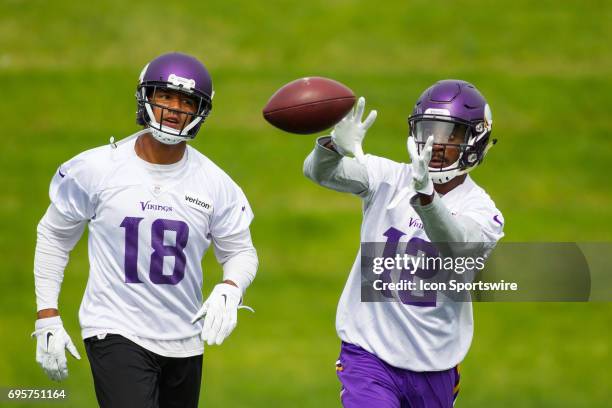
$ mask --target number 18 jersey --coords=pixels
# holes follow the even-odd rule
[[[215,239],[229,236],[248,229],[253,216],[245,195],[231,178],[201,153],[188,146],[182,159],[172,165],[155,165],[138,158],[134,149],[136,140],[142,131],[116,146],[104,146],[84,152],[60,166],[51,183],[50,192],[51,201],[66,218],[73,221],[89,221],[88,249],[90,268],[89,277],[79,313],[79,318],[84,339],[103,330],[115,331],[155,340],[177,340],[196,336],[201,330],[201,322],[191,325],[190,320],[202,304],[202,256]]]

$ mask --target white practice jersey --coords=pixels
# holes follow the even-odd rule
[[[182,160],[172,165],[155,165],[138,158],[134,149],[136,137],[145,132],[140,132],[114,147],[108,145],[84,152],[60,166],[51,183],[50,192],[51,201],[66,218],[75,221],[89,220],[88,248],[90,268],[89,278],[79,313],[83,338],[103,332],[115,332],[147,339],[169,341],[192,338],[201,332],[202,320],[193,325],[189,321],[202,305],[202,257],[213,240],[242,232],[249,228],[253,215],[245,195],[232,179],[204,155],[189,146]]]
[[[435,306],[423,303],[405,304],[398,301],[388,302],[361,302],[361,251],[357,256],[340,300],[337,312],[336,326],[339,336],[343,341],[357,345],[372,353],[393,366],[416,371],[436,371],[448,369],[458,364],[467,353],[473,336],[472,306],[470,302],[455,302],[438,293]],[[399,190],[411,184],[411,166],[367,154],[366,161],[368,190],[363,192],[363,219],[361,229],[361,242],[383,243],[396,240],[402,245],[420,245],[421,249],[430,242],[419,217],[410,203],[411,194],[391,211],[386,208]],[[441,198],[442,202],[453,214],[469,217],[482,228],[482,242],[491,242],[487,254],[503,235],[503,218],[486,192],[475,184],[468,175],[463,183]]]

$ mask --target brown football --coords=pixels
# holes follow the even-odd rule
[[[285,131],[298,134],[310,134],[320,132],[333,126],[341,120],[351,109],[355,102],[355,96],[351,89],[334,80],[322,77],[305,77],[291,82],[278,89],[270,98],[263,110],[263,116],[269,123],[278,128]]]

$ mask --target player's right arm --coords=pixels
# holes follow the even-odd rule
[[[88,219],[92,218],[94,210],[94,201],[90,192],[94,176],[87,171],[83,157],[78,157],[61,166],[53,177],[50,188],[51,204],[38,224],[34,264],[34,274],[37,309],[37,318],[33,334],[37,339],[36,359],[50,379],[58,381],[65,379],[68,374],[65,348],[76,358],[80,359],[79,353],[64,328],[58,309],[58,300],[65,267],[68,262],[69,254],[80,238]]]
[[[40,319],[59,315],[58,310],[58,299],[65,268],[68,262],[69,254],[72,250],[82,235],[86,222],[69,220],[59,212],[55,205],[51,204],[37,226],[37,237],[34,261],[34,271],[37,308],[37,317]]]
[[[306,177],[323,186],[341,192],[348,192],[359,195],[364,195],[369,189],[368,172],[366,166],[366,159],[363,153],[362,143],[367,131],[375,121],[377,115],[377,111],[370,112],[365,121],[361,122],[365,107],[365,100],[362,96],[358,101],[356,107],[343,118],[334,128],[330,137],[323,137],[318,139],[314,149],[305,161],[303,170]]]
[[[38,225],[34,265],[35,287],[37,307],[37,318],[33,335],[37,338],[36,360],[41,366],[50,379],[60,381],[66,378],[68,374],[65,348],[76,358],[80,360],[80,356],[70,337],[65,330],[58,309],[58,300],[65,267],[68,261],[69,253],[74,247],[83,233],[85,221],[76,222],[66,219],[52,203]]]
[[[305,176],[320,185],[341,192],[348,192],[358,195],[362,195],[367,192],[369,187],[367,170],[365,165],[353,158],[345,157],[338,153],[329,136],[318,138],[314,149],[305,160],[303,169]]]

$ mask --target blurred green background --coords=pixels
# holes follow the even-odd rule
[[[257,314],[240,313],[237,331],[220,347],[209,347],[205,354],[201,405],[209,407],[339,407],[339,387],[333,367],[340,347],[334,329],[335,307],[359,244],[360,204],[358,198],[325,190],[302,177],[302,161],[313,146],[314,138],[285,134],[269,126],[261,117],[261,109],[275,89],[299,76],[320,75],[336,78],[367,98],[367,108],[379,110],[379,118],[367,136],[365,151],[406,162],[407,116],[421,91],[440,78],[461,78],[475,83],[488,99],[494,114],[494,135],[500,141],[472,177],[488,191],[506,217],[506,241],[609,241],[612,222],[612,184],[608,173],[612,154],[610,110],[612,90],[612,4],[608,1],[369,1],[331,0],[251,2],[246,0],[206,1],[107,1],[101,2],[0,0],[0,106],[3,141],[0,151],[0,246],[2,253],[0,311],[0,387],[54,387],[34,361],[35,341],[29,338],[35,318],[32,267],[36,225],[48,204],[48,182],[59,164],[82,151],[136,131],[134,89],[143,64],[165,51],[183,51],[201,58],[212,73],[216,91],[214,110],[193,145],[219,164],[244,188],[257,216],[251,228],[261,261],[259,275],[245,298]],[[462,387],[457,407],[609,407],[612,394],[611,353],[612,305],[604,303],[578,304],[475,304],[475,340],[462,368]],[[85,238],[72,254],[59,303],[65,325],[75,341],[80,339],[77,312],[88,274]],[[66,407],[95,407],[95,397],[88,362],[69,360]],[[206,291],[222,276],[213,256],[206,256]]]

